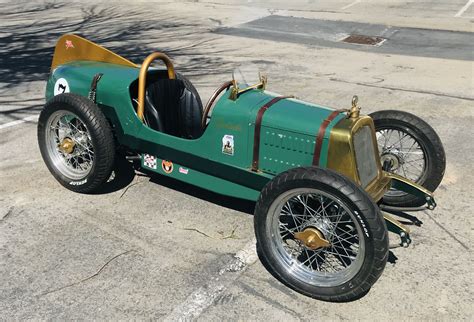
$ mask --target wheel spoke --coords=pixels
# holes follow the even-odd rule
[[[423,176],[426,170],[426,158],[425,153],[421,147],[419,142],[408,132],[401,130],[388,128],[390,129],[381,129],[377,131],[377,140],[379,147],[382,156],[386,154],[398,159],[398,165],[392,171],[409,179],[417,183]],[[387,195],[396,195],[402,193],[391,188]],[[386,139],[381,145],[383,139]],[[392,140],[394,136],[396,140]]]
[[[297,263],[296,270],[309,281],[322,276],[332,279],[341,276],[340,272],[347,270],[354,273],[357,269],[355,265],[361,265],[364,247],[360,245],[362,232],[358,221],[353,213],[339,200],[326,193],[319,192],[296,193],[281,203],[278,213],[278,224],[275,236],[280,238],[283,253]],[[323,238],[330,243],[329,247],[324,247],[313,249],[306,246],[305,242],[296,238],[295,233],[304,231],[308,228],[315,229],[321,233]],[[399,142],[402,138],[398,134],[389,131],[385,134],[390,137],[396,135]]]
[[[61,172],[68,177],[73,178],[83,178],[89,173],[92,168],[94,160],[94,150],[92,144],[90,135],[84,122],[77,116],[70,112],[61,110],[52,114],[46,125],[47,130],[48,152],[55,161],[56,165]],[[70,153],[65,153],[59,147],[64,144],[64,140],[68,140],[72,141],[73,145]]]

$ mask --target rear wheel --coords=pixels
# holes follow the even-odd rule
[[[381,159],[381,163],[386,165],[387,171],[395,173],[413,181],[429,190],[433,192],[438,186],[443,178],[446,164],[446,159],[444,149],[440,139],[432,127],[420,118],[407,112],[391,110],[385,110],[370,114],[374,121],[378,146]],[[399,190],[391,189],[384,195],[382,202],[387,205],[405,207],[412,207],[424,205],[426,201]]]
[[[378,208],[364,191],[347,179],[333,171],[311,167],[292,169],[277,176],[265,186],[257,203],[254,220],[258,247],[263,261],[273,274],[284,283],[301,293],[318,299],[330,301],[348,301],[353,300],[365,294],[380,276],[385,266],[388,253],[388,239],[386,227]]]
[[[64,186],[73,191],[86,193],[95,191],[110,178],[114,163],[115,149],[113,135],[107,120],[96,104],[84,97],[74,94],[67,93],[58,95],[49,100],[42,111],[38,123],[38,138],[41,154],[48,168],[55,178]]]

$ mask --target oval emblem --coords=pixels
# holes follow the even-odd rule
[[[54,86],[54,96],[64,93],[69,93],[70,91],[70,89],[67,80],[64,78],[59,78],[56,82]]]
[[[164,172],[168,174],[172,172],[173,170],[173,164],[172,162],[167,160],[163,160],[162,163],[162,168]]]

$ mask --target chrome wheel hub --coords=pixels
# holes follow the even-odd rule
[[[84,122],[78,116],[71,112],[63,110],[60,110],[53,113],[49,118],[47,122],[46,140],[48,156],[58,171],[71,180],[82,180],[89,174],[92,169],[95,160],[93,144],[88,130]]]
[[[387,151],[389,152],[383,152],[381,156],[381,162],[383,166],[386,162],[389,162],[389,167],[390,165],[389,171],[394,172],[396,172],[403,163],[403,161],[396,152],[395,150],[393,154],[391,151]]]
[[[270,207],[267,221],[271,231],[273,251],[281,265],[289,270],[293,276],[308,284],[328,287],[342,284],[353,278],[362,266],[365,254],[365,242],[362,230],[355,215],[346,204],[331,194],[317,189],[299,188],[284,193],[275,200]]]

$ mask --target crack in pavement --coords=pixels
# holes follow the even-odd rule
[[[368,87],[387,89],[390,90],[407,92],[423,94],[434,95],[434,96],[451,98],[472,101],[474,101],[474,98],[470,97],[454,95],[435,92],[419,90],[406,89],[402,88],[387,86],[377,85],[366,83],[349,81],[337,78],[329,78],[330,81],[345,83]]]
[[[75,282],[66,285],[55,289],[44,292],[36,296],[40,297],[53,293],[57,292],[62,290],[85,282],[97,276],[103,271],[106,266],[119,257],[127,254],[131,252],[137,251],[132,249],[121,253],[116,255],[107,261],[102,265],[97,272],[85,278]]]
[[[11,206],[5,215],[1,218],[0,217],[0,222],[4,222],[13,212],[14,208],[15,207]]]
[[[436,221],[427,211],[424,211],[425,214],[439,227],[444,231],[453,239],[458,242],[461,246],[467,250],[470,250],[470,248],[465,244],[461,241],[452,233],[441,224]]]

